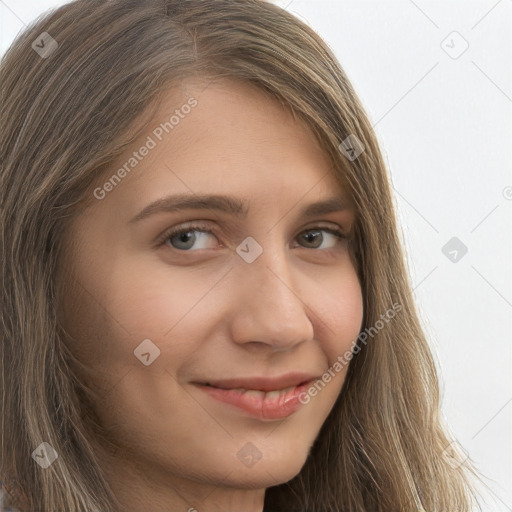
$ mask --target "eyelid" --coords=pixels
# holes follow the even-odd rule
[[[214,235],[219,238],[218,230],[213,226],[203,221],[197,220],[199,221],[190,221],[167,229],[156,239],[155,243],[158,247],[165,244],[166,241],[171,237],[184,232],[193,231],[203,231]],[[308,231],[316,229],[329,231],[333,234],[340,237],[340,239],[349,238],[350,232],[345,229],[336,223],[324,221],[317,221],[301,228],[296,236]]]
[[[194,231],[204,231],[218,236],[216,229],[208,224],[203,223],[203,221],[190,221],[185,223],[166,229],[162,234],[158,236],[154,243],[158,246],[163,245],[166,240],[171,236],[175,236],[177,234],[181,232]]]

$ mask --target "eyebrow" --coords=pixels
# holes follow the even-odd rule
[[[186,209],[207,209],[229,214],[241,218],[246,218],[249,210],[247,202],[241,199],[224,195],[198,195],[180,194],[165,197],[152,202],[128,222],[134,223],[158,213],[180,211]],[[322,215],[347,210],[348,206],[345,200],[337,196],[333,196],[321,201],[306,205],[301,211],[301,216],[306,217],[318,215]]]

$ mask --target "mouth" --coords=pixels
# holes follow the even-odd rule
[[[315,374],[303,372],[295,372],[273,377],[258,376],[238,378],[220,379],[217,380],[213,379],[206,380],[199,382],[195,382],[195,384],[226,390],[251,391],[274,392],[280,392],[306,384],[318,378]]]
[[[243,393],[260,393],[271,397],[275,396],[279,396],[281,394],[285,394],[290,391],[294,390],[296,387],[305,385],[313,381],[315,379],[310,379],[301,382],[295,385],[292,385],[285,388],[277,389],[273,389],[267,390],[256,387],[252,388],[246,387],[241,387],[235,388],[226,386],[218,385],[214,385],[208,382],[204,383],[199,383],[199,385],[205,386],[217,389],[237,391]]]
[[[276,420],[285,418],[296,412],[306,404],[300,400],[314,379],[306,379],[297,384],[280,389],[262,390],[242,387],[232,388],[223,387],[209,383],[193,383],[200,389],[217,402],[227,405],[231,409],[235,409],[248,414],[261,420]]]

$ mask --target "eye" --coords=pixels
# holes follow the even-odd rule
[[[216,236],[213,230],[202,224],[195,224],[180,228],[167,230],[157,241],[157,246],[167,246],[178,251],[185,252],[190,252],[194,245],[200,242],[202,243],[194,248],[198,250],[202,249],[215,248],[206,246],[208,239],[208,235]],[[338,228],[331,228],[316,226],[302,232],[297,238],[302,238],[306,244],[303,248],[317,249],[321,248],[322,250],[334,249],[349,238]],[[327,240],[331,239],[331,244],[327,247],[320,247],[326,239],[324,233],[328,234]]]
[[[315,245],[309,248],[317,249],[320,246],[316,245],[319,240],[320,244],[325,240],[325,236],[321,233],[327,233],[333,240],[331,247],[323,247],[324,250],[329,249],[334,249],[342,243],[347,237],[340,229],[336,229],[323,227],[317,227],[306,230],[300,236],[306,240],[306,243],[312,243]]]
[[[215,236],[212,230],[203,225],[197,224],[176,229],[172,229],[163,234],[159,241],[159,245],[165,245],[180,251],[188,251],[197,241],[202,240],[204,245],[207,235],[211,235]],[[197,247],[197,249],[208,249],[208,247]],[[202,234],[204,236],[197,236],[196,233]]]

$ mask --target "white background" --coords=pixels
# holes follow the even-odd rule
[[[274,0],[307,22],[330,46],[354,86],[370,116],[385,155],[391,176],[419,312],[439,363],[442,380],[444,414],[453,433],[487,479],[485,512],[512,511],[512,398],[511,373],[512,306],[512,0],[448,1],[414,0]],[[66,3],[47,0],[0,0],[2,55],[22,27],[49,8]],[[457,237],[469,250],[454,263],[441,250],[452,237]],[[460,55],[464,41],[452,32],[457,31],[470,47]]]

